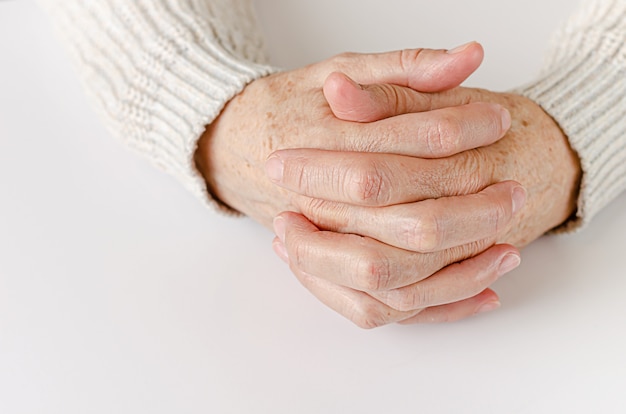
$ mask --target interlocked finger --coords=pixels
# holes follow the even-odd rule
[[[340,150],[350,151],[390,153],[426,158],[438,158],[450,156],[469,149],[473,149],[491,144],[503,137],[510,127],[511,119],[508,110],[497,104],[477,102],[459,106],[436,109],[424,112],[402,114],[373,122],[340,124],[342,121],[336,120],[341,126]]]
[[[322,276],[311,274],[304,270],[303,262],[296,258],[298,249],[291,245],[300,243],[289,228],[293,226],[300,227],[297,232],[322,233],[302,216],[295,213],[282,213],[279,217],[285,221],[277,227],[278,236],[274,241],[274,248],[281,258],[290,264],[291,269],[305,287],[324,303],[362,327],[369,328],[400,321],[405,323],[454,320],[475,314],[480,310],[487,310],[494,307],[497,297],[493,294],[487,294],[485,289],[502,274],[514,268],[519,262],[519,255],[514,247],[506,245],[498,245],[475,257],[449,266],[414,284],[396,289],[372,291],[357,289],[335,282],[333,278],[322,277],[332,271],[332,266],[323,269]],[[325,256],[331,249],[321,249],[319,257],[307,257],[307,261],[333,261]],[[350,235],[337,235],[347,237]]]
[[[423,254],[395,248],[368,237],[325,231],[321,231],[307,220],[295,214],[282,214],[275,220],[274,225],[277,233],[284,243],[291,266],[303,273],[325,279],[337,284],[364,291],[375,291],[393,289],[410,285],[428,277],[449,263],[467,258],[478,253],[488,247],[491,243],[487,241],[470,244],[459,248],[446,251]]]
[[[517,183],[510,180],[489,186],[478,193],[464,196],[446,197],[377,208],[359,206],[303,197],[296,198],[296,202],[304,215],[322,229],[344,233],[352,233],[367,236],[393,246],[417,252],[434,252],[484,239],[496,241],[498,236],[506,227],[525,202],[525,190]]]
[[[484,291],[470,298],[453,303],[426,308],[417,314],[405,320],[398,322],[401,324],[433,323],[452,322],[480,313],[492,311],[498,308],[500,304],[498,297],[494,291],[490,289],[485,289]]]
[[[275,152],[266,162],[266,171],[271,180],[282,187],[304,196],[343,203],[365,206],[386,206],[443,197],[476,193],[492,183],[491,171],[484,168],[476,152],[466,151],[451,157],[439,159],[426,159],[390,154],[331,151],[312,149],[290,149]]]
[[[400,311],[406,311],[453,303],[475,296],[493,283],[501,276],[517,267],[520,262],[520,255],[512,245],[495,245],[484,252],[474,257],[444,268],[430,277],[412,285],[401,288],[384,291],[372,292],[372,296],[393,308]]]

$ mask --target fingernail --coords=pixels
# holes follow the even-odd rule
[[[280,241],[284,243],[285,239],[285,235],[286,229],[285,221],[281,216],[277,217],[273,220],[273,225],[274,231],[277,236],[280,240]]]
[[[449,54],[455,54],[460,53],[467,49],[468,47],[474,43],[476,42],[472,41],[456,47],[450,50],[447,50],[446,53]]]
[[[279,182],[282,180],[284,167],[283,162],[277,155],[273,155],[267,160],[265,165],[266,171],[267,176],[274,182]]]
[[[501,124],[503,132],[504,132],[508,131],[511,126],[511,117],[510,113],[506,108],[502,107],[501,110]]]
[[[498,275],[500,276],[505,274],[509,272],[518,267],[521,262],[520,256],[514,253],[507,253],[501,261],[498,268]]]
[[[489,312],[494,310],[500,307],[500,305],[501,305],[499,301],[491,301],[493,302],[488,302],[482,305],[476,310],[476,314],[480,313]]]
[[[512,213],[515,214],[522,208],[525,203],[526,197],[526,192],[524,188],[520,186],[516,186],[513,190],[512,195]]]
[[[286,263],[289,263],[288,254],[287,250],[283,242],[279,240],[275,240],[272,246],[274,250],[278,257]]]

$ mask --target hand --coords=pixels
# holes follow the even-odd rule
[[[285,211],[275,219],[276,237],[273,244],[276,253],[288,264],[301,283],[321,301],[362,328],[372,328],[395,322],[405,323],[453,321],[500,307],[496,293],[486,287],[520,264],[519,252],[511,245],[496,245],[475,257],[451,265],[447,265],[486,249],[489,242],[478,242],[472,245],[431,254],[423,254],[395,248],[369,238],[356,235],[322,231],[300,214]],[[399,283],[407,283],[404,287],[392,288]]]
[[[326,229],[363,234],[397,245],[404,231],[403,220],[399,220],[397,225],[370,225],[372,217],[379,217],[394,208],[393,204],[419,200],[431,196],[432,188],[419,185],[426,179],[447,196],[472,193],[500,180],[515,179],[528,188],[528,202],[519,214],[498,229],[497,240],[523,246],[566,220],[575,210],[580,169],[578,158],[569,147],[567,140],[553,120],[533,102],[520,96],[461,88],[440,94],[424,95],[406,88],[390,85],[357,86],[343,75],[335,74],[327,83],[325,90],[334,113],[343,119],[357,121],[371,121],[414,110],[405,102],[428,102],[431,109],[477,101],[498,102],[510,108],[513,119],[513,126],[505,138],[494,144],[449,157],[447,167],[432,169],[422,160],[384,154],[370,154],[367,161],[362,160],[362,154],[354,154],[354,161],[344,154],[306,150],[282,151],[272,155],[281,159],[284,173],[279,181],[283,186],[299,193],[331,201],[316,204],[316,210],[308,215],[316,222],[323,221]],[[366,175],[379,184],[373,193],[377,196],[360,201],[346,196],[341,178]],[[440,227],[433,233],[431,225],[412,231],[421,235],[412,239],[436,240],[431,245],[441,245],[449,237]],[[313,292],[327,303],[346,299],[346,293],[337,293],[337,287],[325,282]],[[412,287],[391,291],[398,303],[410,303],[412,297],[423,295],[424,288],[418,283]],[[328,170],[320,166],[342,156],[343,162],[336,168],[325,188],[316,185],[319,176]],[[293,240],[285,239],[285,250],[303,249],[302,244],[317,238],[316,230],[299,233],[297,246],[291,246]],[[436,314],[444,319],[460,315],[447,309]],[[404,322],[423,321],[431,308]],[[353,298],[352,307],[360,307],[367,299],[362,296]],[[384,302],[389,300],[389,291],[382,295],[375,295]],[[308,259],[309,267],[311,262],[328,260],[321,257]],[[300,270],[301,264],[291,265],[297,275]],[[455,311],[464,306],[464,301],[453,305]],[[291,180],[292,173],[299,177],[297,184]],[[376,149],[378,142],[370,142],[371,147]],[[390,228],[396,230],[396,234],[387,232]],[[338,202],[354,203],[358,206]]]
[[[316,201],[286,191],[272,184],[263,174],[264,161],[273,149],[303,147],[345,151],[362,151],[371,149],[368,142],[375,137],[383,141],[378,150],[401,151],[409,155],[433,157],[447,156],[466,149],[494,142],[504,134],[510,123],[509,113],[497,105],[474,104],[429,112],[428,116],[419,113],[368,124],[360,124],[339,120],[334,116],[322,92],[323,83],[330,73],[340,69],[348,71],[361,82],[385,81],[402,84],[426,91],[445,89],[457,85],[477,67],[482,58],[482,47],[472,42],[456,53],[426,50],[397,52],[378,55],[344,55],[298,70],[255,81],[227,105],[220,117],[209,127],[200,141],[196,157],[197,166],[207,179],[210,190],[225,203],[266,225],[270,225],[272,217],[282,210],[307,211]],[[406,264],[412,260],[420,264],[418,273],[415,265],[397,266],[393,275],[409,283],[426,277],[450,263],[475,255],[494,242],[487,239],[477,242],[472,232],[472,243],[441,253],[419,255],[399,249],[392,250],[381,244],[370,246],[370,251],[383,250],[377,256],[394,255]],[[500,212],[498,220],[507,221],[513,213],[512,196],[517,186],[513,182],[488,190],[481,199],[485,210]],[[462,290],[454,289],[432,299],[444,303],[473,295],[485,289],[485,280],[493,280],[497,272],[495,264],[490,271],[474,271],[474,282]],[[498,298],[486,291],[462,307],[456,306],[458,315],[474,312],[488,302],[492,307]],[[458,141],[446,148],[433,145],[452,135],[458,136]],[[364,314],[361,325],[370,326],[381,322]],[[476,223],[481,223],[474,216],[490,214],[478,208],[470,213]],[[496,261],[515,250],[509,246],[499,252]],[[416,314],[412,308],[408,315],[398,314],[394,321]],[[426,141],[415,140],[416,131],[426,137]],[[468,262],[466,268],[482,269]],[[362,279],[380,276],[365,274]],[[413,109],[420,102],[409,102]],[[423,306],[436,304],[428,300]],[[422,125],[418,132],[414,125]],[[373,282],[365,280],[369,287]]]
[[[388,228],[367,228],[371,216],[382,214],[380,209],[367,209],[363,206],[390,206],[443,196],[472,194],[500,181],[516,180],[528,191],[525,207],[505,228],[500,228],[501,235],[497,240],[521,247],[561,224],[575,213],[581,171],[578,157],[570,147],[567,139],[555,122],[533,101],[518,95],[477,89],[459,88],[436,94],[423,94],[407,88],[393,85],[370,85],[364,88],[356,86],[347,77],[335,74],[331,80],[334,86],[326,95],[335,114],[345,120],[358,120],[363,118],[349,108],[360,108],[358,112],[370,114],[368,120],[406,113],[411,110],[405,102],[430,102],[423,110],[431,110],[476,102],[498,103],[510,110],[513,124],[504,138],[492,144],[462,152],[442,160],[428,160],[398,155],[403,153],[402,148],[392,152],[385,148],[385,154],[353,154],[305,149],[276,151],[270,158],[280,158],[284,173],[276,183],[299,194],[329,201],[325,203],[317,203],[315,211],[307,212],[313,220],[330,230],[370,235],[395,245],[402,244],[400,234],[385,235]],[[368,181],[377,185],[369,191],[371,196],[359,200],[344,191],[356,180],[352,177],[368,177]],[[428,232],[429,226],[411,239],[428,240],[428,250],[446,244],[446,234]],[[369,141],[369,148],[376,151],[379,142]],[[422,250],[413,243],[398,246]],[[441,147],[455,147],[455,143],[447,143],[443,139]],[[319,186],[319,176],[327,176],[327,182]],[[328,168],[329,164],[336,166],[329,177]],[[358,228],[354,216],[360,212]],[[394,211],[397,207],[384,209]]]
[[[273,216],[284,210],[300,211],[298,204],[301,199],[274,185],[265,177],[264,164],[267,157],[274,150],[285,148],[313,148],[346,151],[367,151],[368,137],[375,137],[385,142],[379,149],[399,150],[414,155],[427,153],[431,156],[444,156],[456,151],[488,144],[500,138],[509,125],[502,125],[502,116],[509,116],[500,106],[479,103],[456,108],[435,111],[426,118],[422,113],[387,119],[379,123],[360,124],[339,120],[333,115],[322,92],[323,83],[331,72],[342,70],[362,83],[389,82],[428,92],[447,89],[457,86],[479,66],[483,55],[482,46],[471,42],[453,53],[423,49],[368,55],[346,54],[293,71],[281,73],[254,81],[239,95],[228,103],[219,117],[209,126],[199,142],[195,158],[199,171],[204,175],[210,192],[228,206],[253,218],[267,227],[271,227]],[[428,134],[430,140],[437,143],[439,134],[459,133],[459,144],[457,148],[419,148],[406,138],[415,135],[415,125],[426,122],[420,133]],[[446,123],[447,118],[456,120]]]

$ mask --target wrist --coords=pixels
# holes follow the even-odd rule
[[[560,168],[557,175],[557,183],[562,190],[561,194],[562,208],[557,220],[558,224],[550,230],[557,230],[562,227],[566,228],[568,224],[576,219],[578,211],[578,202],[580,195],[580,188],[582,176],[582,171],[580,157],[571,146],[568,138],[558,124],[546,113],[554,125],[554,132],[555,144],[559,149],[558,153],[561,161],[559,162]]]
[[[546,210],[549,218],[544,233],[561,227],[565,225],[576,216],[582,171],[579,156],[572,148],[567,136],[557,122],[537,103],[525,97],[531,103],[533,116],[528,119],[529,123],[533,118],[537,120],[537,130],[541,132],[537,155],[543,158],[543,162],[548,164],[549,175],[543,177],[544,188],[541,189],[541,205],[536,207]]]
[[[219,122],[219,116],[211,124],[207,125],[204,131],[198,140],[196,150],[194,154],[194,161],[197,169],[204,179],[209,196],[225,211],[236,214],[240,213],[232,206],[232,196],[229,195],[223,182],[223,166],[217,161],[220,157],[219,152],[219,145],[215,145],[215,131]]]
[[[543,207],[550,211],[551,218],[545,231],[557,230],[563,227],[567,227],[570,222],[575,219],[577,214],[582,172],[580,157],[570,144],[568,137],[555,119],[536,102],[528,98],[522,98],[529,101],[535,113],[529,120],[535,118],[538,123],[538,131],[542,131],[538,148],[545,158],[544,162],[551,166],[550,175],[544,178],[545,185],[544,196],[542,201]]]
[[[583,227],[607,204],[620,194],[626,187],[626,163],[621,161],[626,157],[626,148],[623,131],[623,115],[626,110],[623,77],[620,65],[616,64],[615,53],[611,48],[604,48],[599,45],[591,50],[571,49],[577,53],[570,56],[563,56],[531,84],[520,90],[522,94],[534,100],[552,116],[563,130],[571,146],[577,153],[582,170],[579,187],[576,216],[557,230],[561,231],[571,231]],[[602,79],[602,82],[590,82],[588,74],[593,74],[594,79]],[[585,48],[591,44],[584,44]]]
[[[279,143],[282,131],[266,118],[275,110],[274,103],[276,93],[272,88],[271,76],[253,81],[247,85],[243,91],[226,104],[219,116],[207,127],[198,142],[195,158],[197,168],[205,179],[208,192],[231,213],[243,214],[271,228],[272,219],[279,212],[290,208],[290,197],[287,192],[270,182],[265,173],[265,160]]]
[[[516,216],[514,225],[509,229],[504,240],[517,246],[524,246],[544,234],[554,229],[569,225],[570,221],[576,215],[580,184],[581,171],[580,160],[576,152],[571,148],[567,137],[553,118],[535,102],[523,96],[514,94],[503,94],[504,103],[511,112],[512,125],[507,136],[495,144],[496,152],[494,181],[511,179],[521,183],[527,191],[527,201],[524,207]]]

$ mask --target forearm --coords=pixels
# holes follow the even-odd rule
[[[68,48],[84,86],[111,132],[148,157],[157,165],[175,176],[196,195],[210,203],[204,179],[197,170],[193,159],[198,140],[207,125],[213,121],[227,102],[253,80],[273,71],[265,62],[262,38],[258,30],[251,2],[247,0],[213,0],[209,2],[176,0],[125,1],[109,0],[88,1],[78,0],[39,0],[47,10]]]
[[[588,223],[592,217],[626,188],[626,133],[626,0],[597,0],[585,2],[581,8],[556,35],[549,59],[542,74],[536,81],[520,90],[522,94],[532,99],[554,118],[567,136],[572,147],[579,156],[583,173],[579,194],[576,217],[568,222],[565,229],[576,229]]]

